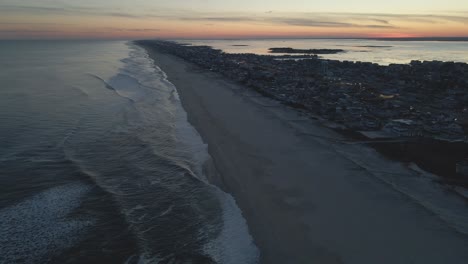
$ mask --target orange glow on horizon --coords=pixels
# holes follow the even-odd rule
[[[7,15],[0,18],[0,39],[65,39],[69,38],[122,39],[142,39],[155,38],[178,39],[193,39],[200,38],[209,39],[232,38],[324,38],[328,37],[337,38],[403,38],[426,37],[468,37],[468,18],[464,21],[450,20],[439,23],[429,21],[430,17],[417,19],[403,18],[392,21],[388,18],[382,19],[367,18],[363,22],[360,17],[340,15],[332,22],[315,22],[316,18],[305,17],[264,17],[260,19],[251,21],[247,18],[239,16],[239,19],[220,16],[215,17],[216,21],[211,21],[207,18],[193,19],[193,21],[186,19],[163,19],[158,18],[136,19],[132,17],[102,17],[62,16],[50,17],[35,15],[27,17],[18,17],[11,15]]]

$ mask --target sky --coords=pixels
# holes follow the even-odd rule
[[[389,1],[365,0],[329,0],[325,1],[303,0],[138,0],[0,0],[0,39],[127,39],[160,38],[178,39],[186,38],[282,38],[341,37],[359,37],[374,38],[397,37],[468,37],[468,0],[393,0]]]

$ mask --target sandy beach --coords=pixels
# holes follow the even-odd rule
[[[354,146],[337,146],[346,139],[296,111],[229,81],[219,76],[173,56],[147,48],[155,63],[168,75],[168,79],[176,86],[190,122],[197,130],[208,145],[212,161],[206,168],[209,180],[233,195],[247,220],[250,231],[261,253],[261,263],[275,264],[294,263],[442,263],[463,264],[468,258],[468,239],[463,227],[438,214],[428,205],[417,201],[418,196],[409,196],[405,188],[396,188],[378,176],[379,172],[372,172],[364,165],[367,161],[375,165],[382,174],[395,169],[401,174],[409,173],[397,164],[389,163],[366,148]],[[466,203],[453,200],[455,205],[466,209]],[[466,219],[459,215],[462,224]]]

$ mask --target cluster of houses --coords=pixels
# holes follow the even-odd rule
[[[315,55],[289,55],[277,56],[246,54],[228,54],[207,46],[192,46],[163,41],[147,41],[139,44],[155,46],[160,50],[175,55],[202,67],[220,73],[261,93],[287,104],[305,109],[327,120],[335,122],[355,131],[373,131],[375,135],[385,135],[389,137],[426,137],[449,141],[467,141],[468,129],[468,64],[462,63],[431,61],[413,61],[409,64],[394,64],[384,66],[373,63],[329,60],[321,59]]]

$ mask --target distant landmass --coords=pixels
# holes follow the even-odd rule
[[[395,41],[468,41],[468,37],[422,37],[418,38],[373,38],[373,40]]]
[[[357,47],[372,48],[390,48],[394,46],[387,46],[371,45],[360,45],[358,46],[354,46]]]
[[[269,51],[271,53],[279,53],[298,54],[334,54],[338,53],[345,52],[345,50],[339,49],[296,49],[288,47],[279,47],[277,48],[270,48]]]

